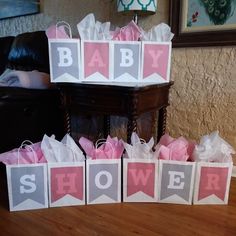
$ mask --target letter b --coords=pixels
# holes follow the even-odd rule
[[[131,67],[134,63],[133,55],[133,51],[130,49],[125,48],[121,48],[120,50],[121,54],[121,60],[120,67]]]
[[[73,61],[72,57],[72,53],[70,49],[66,47],[58,47],[57,50],[59,53],[59,61],[58,66],[61,67],[68,67],[72,65]]]

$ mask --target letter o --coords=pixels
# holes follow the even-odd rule
[[[95,182],[96,186],[100,189],[105,189],[109,188],[112,184],[112,177],[111,173],[110,173],[107,171],[100,171],[95,177]],[[103,186],[100,182],[101,175],[102,176],[105,175],[107,179],[107,181]]]

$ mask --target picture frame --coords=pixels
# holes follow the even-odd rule
[[[236,7],[233,16],[233,18],[229,20],[231,21],[235,20],[235,23],[231,22],[230,24],[226,23],[217,25],[213,25],[209,23],[211,20],[209,16],[204,13],[203,10],[205,6],[200,5],[199,0],[196,0],[193,2],[199,4],[200,13],[201,15],[205,14],[205,18],[209,17],[205,22],[209,22],[204,25],[204,20],[199,27],[195,27],[190,26],[187,16],[189,15],[192,20],[194,19],[194,14],[198,15],[199,13],[197,10],[193,15],[189,12],[188,3],[194,0],[170,0],[169,19],[169,23],[172,31],[175,35],[172,41],[173,47],[196,47],[219,46],[223,46],[236,45]],[[187,29],[191,27],[193,29]]]
[[[40,0],[0,0],[0,20],[14,17],[27,15],[36,14],[40,12]]]

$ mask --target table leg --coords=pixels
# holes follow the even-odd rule
[[[71,135],[71,113],[69,112],[66,103],[67,105],[67,100],[66,102],[67,98],[66,95],[62,92],[60,92],[60,96],[62,107],[63,105],[64,119],[64,128],[65,132]]]
[[[157,129],[158,129],[157,125],[158,119],[157,115],[157,111],[155,111],[151,113],[151,137],[154,137],[155,139],[155,143],[157,140],[156,141],[157,134]]]
[[[67,133],[71,135],[71,119],[70,114],[66,108],[65,113],[64,118],[65,116],[64,120],[65,118],[65,129]]]
[[[133,132],[137,132],[137,120],[138,116],[137,115],[133,115],[128,118],[127,131],[127,143],[131,143],[131,136]]]
[[[166,125],[167,111],[166,107],[164,107],[159,110],[158,121],[158,130],[157,137],[157,141],[158,143],[162,135],[164,135],[166,130]]]
[[[104,118],[104,138],[108,138],[107,137],[110,133],[110,116],[109,115],[105,115]]]

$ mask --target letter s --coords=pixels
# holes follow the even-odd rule
[[[35,183],[32,182],[35,182],[35,175],[25,175],[20,178],[20,182],[22,185],[20,187],[20,192],[21,194],[28,193],[32,193],[36,191],[36,187]],[[27,187],[29,188],[24,188]]]

